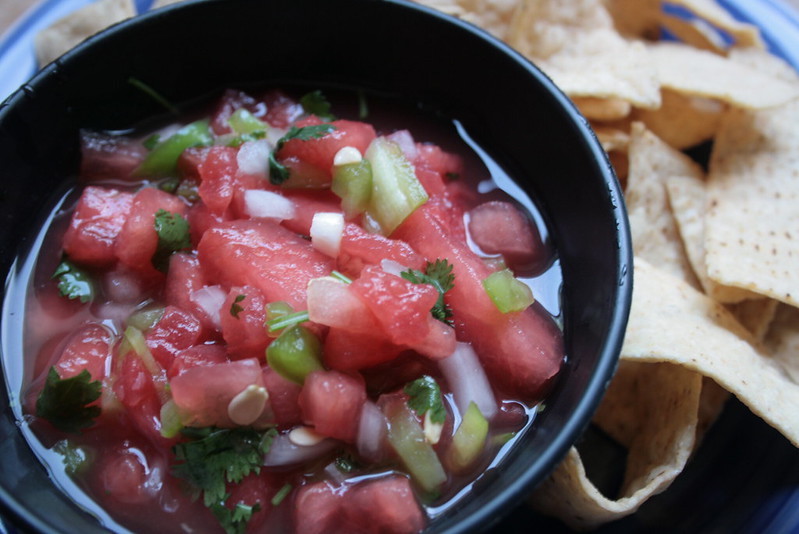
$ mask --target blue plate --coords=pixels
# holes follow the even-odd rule
[[[674,533],[799,533],[799,451],[777,432],[755,416],[733,398],[685,471],[666,492],[649,500],[636,514],[598,529],[600,534]],[[4,99],[32,76],[37,68],[32,40],[36,33],[64,15],[88,4],[92,0],[45,0],[34,7],[4,35],[0,43],[0,101]],[[719,0],[736,18],[758,24],[771,50],[799,69],[799,14],[779,0]],[[538,515],[526,507],[520,507],[490,531],[497,534],[527,534],[531,532],[564,533],[569,531],[560,521]],[[624,454],[596,431],[588,431],[580,447],[587,454],[598,449],[611,464],[624,462]],[[137,11],[141,13],[150,7],[152,0],[136,0]],[[5,531],[0,519],[0,534]]]

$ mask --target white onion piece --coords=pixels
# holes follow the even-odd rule
[[[477,406],[484,417],[489,420],[497,413],[498,409],[497,403],[487,377],[476,353],[469,343],[458,342],[453,354],[445,358],[438,360],[439,366],[453,394],[455,403],[462,414],[467,410],[469,403],[473,401]]]
[[[261,140],[246,142],[242,144],[237,154],[237,162],[239,170],[244,173],[266,178],[267,174],[270,153],[272,148],[269,142],[265,139],[259,139]]]
[[[388,259],[383,259],[380,263],[381,267],[384,272],[398,276],[400,276],[403,271],[409,270],[409,268],[396,261]]]
[[[339,252],[345,224],[343,213],[327,212],[314,213],[310,230],[311,241],[314,248],[327,255],[333,258],[337,257]]]
[[[399,130],[387,136],[388,139],[396,143],[401,149],[408,160],[413,161],[418,155],[418,150],[412,136],[408,130]]]
[[[280,220],[293,219],[296,213],[296,208],[294,203],[289,199],[277,193],[264,190],[253,189],[244,191],[245,212],[251,217],[256,218],[268,218]]]
[[[347,474],[343,472],[337,467],[336,462],[332,462],[325,467],[324,472],[330,480],[334,481],[338,484],[343,484],[348,478]]]
[[[221,319],[220,311],[228,294],[219,285],[215,286],[207,286],[195,291],[190,294],[190,300],[204,311],[215,328],[221,329]]]
[[[384,443],[387,432],[387,420],[381,411],[374,402],[368,401],[363,405],[360,419],[356,443],[359,455],[370,461],[378,461],[382,459],[384,448]]]
[[[285,136],[288,131],[289,130],[281,128],[275,127],[268,128],[266,133],[265,140],[272,146],[276,146],[281,138]]]
[[[329,438],[310,446],[303,446],[297,445],[292,442],[287,434],[281,434],[274,439],[268,452],[264,457],[263,465],[273,467],[294,465],[318,458],[335,448],[337,441]]]

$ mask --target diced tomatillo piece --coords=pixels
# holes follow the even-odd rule
[[[483,285],[487,293],[497,308],[503,313],[518,312],[527,308],[535,302],[531,288],[516,278],[509,269],[504,269],[493,273],[483,280]]]
[[[436,453],[432,447],[426,440],[421,426],[405,401],[402,396],[395,396],[383,405],[383,411],[388,421],[388,440],[397,453],[413,479],[426,491],[435,493],[448,478]]]
[[[333,166],[333,177],[331,187],[332,191],[342,199],[342,208],[347,217],[352,218],[362,213],[368,208],[372,193],[373,179],[371,165],[367,159],[361,159],[361,161]]]
[[[255,117],[251,112],[244,108],[240,108],[231,115],[228,120],[230,126],[235,133],[242,134],[249,134],[260,131],[265,131],[269,128],[268,124]]]
[[[166,140],[159,142],[147,156],[137,170],[135,174],[146,176],[162,176],[171,174],[175,172],[178,159],[181,153],[189,147],[208,145],[213,144],[213,137],[209,128],[209,122],[205,120],[200,120],[183,127]]]
[[[300,326],[295,326],[284,331],[275,341],[270,344],[266,351],[267,361],[270,367],[289,380],[302,384],[309,373],[318,370],[323,370],[321,362],[321,345],[317,337],[307,328]]]
[[[454,434],[449,451],[449,462],[452,469],[457,472],[469,468],[477,459],[484,448],[488,432],[488,422],[475,403],[471,402],[463,417],[462,422]]]
[[[372,192],[367,210],[368,214],[380,228],[380,233],[388,237],[400,223],[417,208],[428,200],[428,195],[416,176],[412,165],[397,144],[383,137],[377,137],[369,146],[365,155],[372,167]]]

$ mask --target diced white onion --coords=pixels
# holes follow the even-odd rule
[[[408,130],[399,130],[387,136],[388,139],[396,143],[401,149],[408,160],[413,161],[418,155],[418,150],[412,136]]]
[[[345,224],[343,213],[326,212],[314,213],[310,230],[311,241],[313,246],[321,252],[331,257],[336,258],[339,252]]]
[[[466,411],[470,402],[474,402],[486,419],[490,420],[498,411],[497,403],[487,377],[476,353],[470,344],[458,342],[453,354],[445,358],[438,360],[439,366],[453,393],[455,403],[462,414]]]
[[[244,191],[245,212],[251,217],[256,218],[268,218],[280,220],[293,219],[296,213],[296,208],[294,203],[290,199],[286,198],[279,194],[269,191],[253,189]]]
[[[337,446],[337,441],[329,438],[311,446],[302,446],[294,444],[287,434],[281,434],[274,439],[267,454],[264,456],[263,465],[273,467],[293,465],[321,457]]]
[[[333,162],[334,166],[339,166],[361,162],[363,158],[361,152],[357,148],[350,146],[343,147],[335,154]]]
[[[214,286],[207,286],[195,291],[190,294],[190,300],[201,308],[205,313],[215,328],[221,329],[221,316],[220,311],[228,294],[219,285]]]
[[[359,454],[366,459],[372,461],[378,461],[382,458],[385,438],[387,434],[387,420],[381,411],[374,402],[368,401],[363,406],[360,420],[356,443]]]
[[[265,140],[272,146],[276,146],[279,140],[284,136],[285,136],[288,130],[272,126],[267,129]]]
[[[423,422],[423,431],[426,441],[432,445],[436,445],[440,440],[443,429],[443,423],[433,422],[431,416],[431,410],[426,410]]]
[[[388,259],[383,259],[380,263],[381,267],[384,272],[398,276],[401,276],[401,273],[409,268],[396,261]]]
[[[237,159],[238,167],[241,172],[266,178],[269,161],[269,157],[272,147],[267,139],[260,139],[259,140],[246,142],[241,145],[237,154]]]

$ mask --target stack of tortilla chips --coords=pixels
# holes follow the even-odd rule
[[[622,488],[617,495],[604,495],[589,478],[577,449],[573,448],[551,477],[536,490],[531,502],[544,513],[557,515],[573,528],[588,529],[635,512],[651,496],[665,490],[684,467],[730,393],[799,447],[799,174],[799,76],[788,64],[768,53],[757,28],[736,20],[712,0],[425,0],[428,5],[474,23],[509,43],[538,65],[568,94],[594,127],[623,184],[631,223],[635,260],[633,304],[619,370],[593,422],[628,451]],[[707,167],[698,164],[683,151],[713,142]]]

